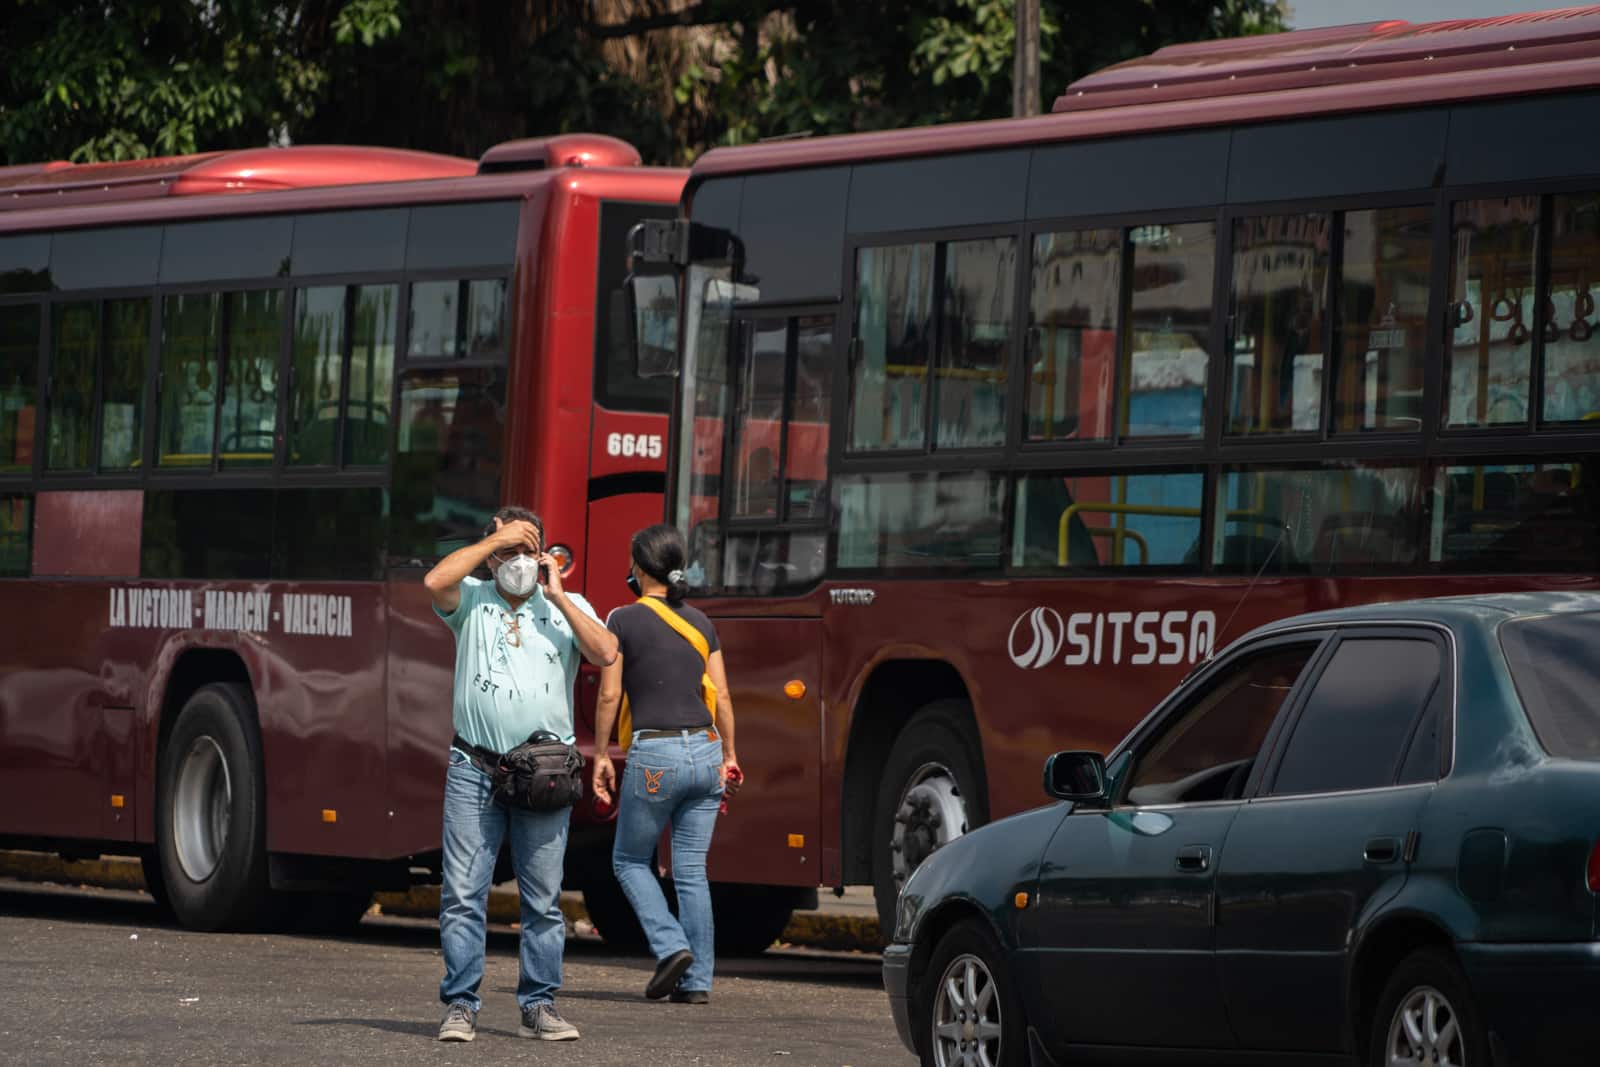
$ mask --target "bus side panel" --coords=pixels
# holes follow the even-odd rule
[[[746,778],[742,793],[728,801],[730,811],[719,818],[709,863],[712,881],[803,886],[818,885],[821,867],[820,800],[820,754],[822,721],[821,624],[817,619],[770,618],[721,618],[714,620],[724,654],[735,715],[737,749]],[[786,684],[801,681],[805,692],[797,700],[785,694]]]
[[[430,595],[420,581],[421,569],[392,572],[389,587],[388,764],[388,855],[403,856],[439,849],[442,838],[442,808],[447,755],[453,730],[452,711],[455,642],[451,632],[433,611]]]

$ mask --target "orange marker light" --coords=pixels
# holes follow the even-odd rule
[[[805,847],[805,838],[803,834],[788,834],[788,847],[792,849],[801,849]]]
[[[786,683],[783,690],[786,696],[793,700],[798,700],[804,697],[807,691],[807,687],[803,681],[796,679]]]
[[[1027,908],[1029,901],[1029,895],[1025,892],[1017,892],[1014,899],[1016,908],[1020,910]]]
[[[337,822],[337,812],[333,809],[323,809],[321,813],[321,818],[324,823],[332,824]]]
[[[125,796],[122,794],[111,794],[111,806],[115,809],[121,809],[125,807]]]

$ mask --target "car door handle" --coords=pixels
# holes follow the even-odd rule
[[[1377,837],[1367,840],[1363,855],[1367,863],[1381,864],[1393,862],[1400,856],[1400,843],[1398,839],[1391,837]]]
[[[1176,855],[1177,868],[1181,871],[1190,872],[1203,872],[1209,870],[1211,854],[1211,847],[1202,845],[1192,845],[1181,848]]]

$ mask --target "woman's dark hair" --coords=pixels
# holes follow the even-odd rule
[[[674,604],[683,600],[688,590],[688,584],[682,573],[688,563],[684,538],[676,527],[666,524],[656,524],[636,532],[631,541],[630,551],[633,562],[645,573],[668,586],[668,601]],[[674,572],[678,572],[675,581],[671,576]]]

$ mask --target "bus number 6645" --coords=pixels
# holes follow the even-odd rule
[[[660,458],[663,453],[663,440],[660,434],[642,434],[610,433],[606,440],[606,451],[609,456]]]

